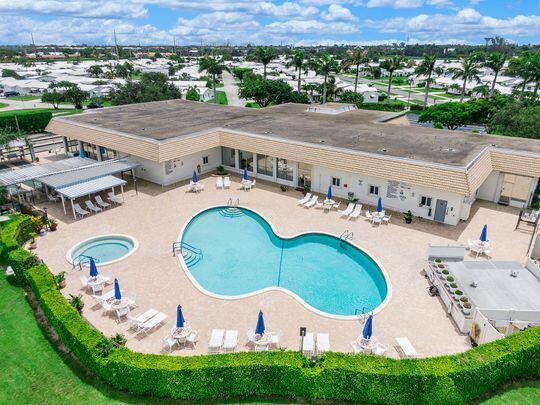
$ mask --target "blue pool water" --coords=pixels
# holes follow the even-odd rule
[[[134,249],[134,241],[130,238],[119,235],[106,235],[91,239],[76,246],[74,250],[71,253],[71,259],[76,261],[76,262],[81,260],[81,256],[86,256],[93,257],[98,263],[102,264],[119,259],[125,256]]]
[[[383,301],[387,293],[387,286],[383,275],[376,263],[363,251],[332,236],[314,233],[299,236],[292,239],[283,239],[275,235],[270,225],[261,217],[250,210],[238,209],[235,215],[223,215],[229,211],[224,207],[205,210],[193,218],[184,230],[182,241],[202,250],[200,260],[185,260],[193,276],[204,289],[212,293],[228,296],[245,294],[269,287],[278,286],[293,292],[314,308],[327,313],[337,315],[355,315],[355,311],[371,311]]]

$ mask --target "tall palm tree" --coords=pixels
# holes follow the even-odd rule
[[[405,62],[405,57],[397,55],[388,58],[380,62],[380,67],[388,71],[389,73],[388,82],[389,80],[387,92],[389,98],[392,84],[393,76],[394,71],[400,69],[404,66]]]
[[[320,75],[324,76],[323,89],[323,95],[322,104],[326,103],[327,93],[327,88],[328,76],[332,73],[338,73],[340,69],[338,61],[333,57],[325,53],[319,57],[311,61],[310,65],[315,72]]]
[[[493,95],[498,75],[504,66],[508,56],[504,53],[498,52],[492,52],[487,58],[483,65],[484,66],[490,68],[494,74],[494,78],[491,86],[490,93],[489,97],[491,98]]]
[[[432,77],[433,73],[442,73],[442,69],[436,68],[436,64],[437,58],[435,55],[424,55],[424,59],[422,61],[415,70],[415,74],[420,75],[427,76],[425,83],[425,88],[424,103],[427,108],[428,102],[428,98],[430,86],[432,81]]]
[[[466,85],[468,81],[476,80],[477,83],[480,82],[479,74],[480,72],[478,59],[473,56],[463,58],[461,67],[457,68],[452,68],[448,71],[453,74],[452,79],[463,79],[463,84],[461,89],[461,93],[460,102],[463,102],[464,97],[466,89]]]
[[[510,60],[508,67],[508,72],[513,75],[521,77],[523,81],[521,89],[520,98],[521,100],[523,98],[526,86],[530,82],[536,81],[536,84],[534,92],[534,96],[536,99],[540,80],[540,53],[523,52],[520,56]]]
[[[203,57],[199,60],[199,72],[204,71],[211,75],[212,79],[212,83],[214,98],[214,103],[217,103],[216,82],[216,77],[222,74],[223,71],[227,69],[223,62],[223,58],[215,56],[213,53],[211,55]]]
[[[301,78],[302,72],[306,70],[305,65],[306,60],[305,51],[302,49],[296,49],[293,53],[287,56],[287,60],[286,67],[294,67],[298,73],[297,78],[297,91],[300,92],[301,90]]]
[[[259,46],[255,49],[254,56],[256,61],[263,64],[264,71],[263,74],[263,78],[266,79],[267,71],[267,65],[277,56],[274,48],[270,47],[265,47]]]
[[[359,75],[359,70],[360,64],[368,62],[369,60],[367,56],[367,50],[362,48],[358,47],[356,48],[347,50],[347,54],[346,58],[342,61],[341,66],[341,70],[347,70],[352,66],[356,66],[355,82],[354,89],[355,94],[357,91],[357,87]]]

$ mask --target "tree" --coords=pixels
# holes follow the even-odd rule
[[[326,103],[327,93],[327,88],[328,76],[332,73],[338,73],[340,69],[337,60],[325,53],[322,56],[313,60],[309,63],[313,70],[318,74],[324,76],[323,87],[323,95],[322,104]]]
[[[488,124],[489,133],[511,136],[515,136],[540,139],[540,105],[536,104],[528,104],[524,102],[514,102],[508,104],[496,112],[491,120]]]
[[[168,75],[170,76],[174,76],[176,72],[176,68],[172,65],[171,64],[168,68]]]
[[[368,66],[366,70],[368,71],[370,76],[375,79],[379,79],[381,76],[381,68],[378,66],[370,66],[372,65]]]
[[[195,101],[200,101],[200,96],[196,88],[194,87],[189,87],[186,94],[186,100]]]
[[[507,55],[505,53],[495,52],[489,55],[483,65],[484,66],[489,68],[493,71],[494,75],[494,79],[493,79],[490,91],[489,97],[492,97],[494,92],[497,79],[499,73],[502,69],[507,59]]]
[[[387,92],[389,98],[390,94],[393,76],[394,71],[400,69],[404,66],[405,60],[403,56],[396,55],[386,59],[380,62],[380,68],[384,69],[389,72],[388,81],[388,85]]]
[[[354,91],[356,94],[357,89],[359,74],[360,64],[364,63],[369,62],[369,58],[367,56],[367,52],[365,49],[358,47],[359,48],[348,49],[346,58],[342,61],[341,65],[341,69],[345,71],[346,70],[355,65],[356,70],[355,74]]]
[[[89,93],[80,89],[75,83],[66,90],[64,94],[66,101],[73,103],[76,109],[83,109],[83,102],[89,97]]]
[[[58,82],[51,82],[48,87],[48,91],[42,95],[42,101],[52,104],[54,109],[58,109],[60,103],[65,102],[70,102],[74,104],[77,109],[82,109],[82,103],[88,98],[88,93],[80,89],[77,84],[67,81],[60,81]]]
[[[484,84],[480,84],[472,89],[472,93],[476,94],[485,99],[487,99],[490,97],[491,93],[490,87]]]
[[[472,113],[473,111],[468,104],[459,102],[450,102],[448,103],[440,104],[431,106],[419,115],[418,122],[422,123],[425,122],[440,123],[448,129],[450,130],[454,130],[461,126],[472,123]]]
[[[150,72],[141,74],[141,79],[136,81],[128,78],[125,84],[117,84],[115,89],[110,93],[110,97],[112,105],[118,105],[156,101],[175,99],[181,99],[181,92],[175,85],[169,82],[167,75],[157,72]]]
[[[114,73],[116,77],[122,78],[126,78],[130,77],[134,70],[134,68],[132,64],[126,61],[122,64],[119,64],[115,65],[114,69]]]
[[[21,79],[21,75],[20,77],[15,70],[9,69],[2,69],[2,77],[11,77],[17,79]]]
[[[364,100],[364,99],[363,95],[349,90],[350,91],[345,91],[340,97],[341,102],[353,104],[359,107],[363,104]]]
[[[214,97],[214,103],[217,103],[216,90],[216,79],[217,75],[221,75],[224,69],[226,71],[226,67],[223,63],[223,59],[219,58],[212,54],[213,55],[203,57],[199,61],[199,72],[206,70],[208,74],[210,74],[212,78],[212,86]]]
[[[234,67],[232,70],[232,74],[241,82],[243,82],[245,77],[249,73],[253,73],[253,69],[249,68],[238,67]]]
[[[453,74],[452,79],[463,79],[463,85],[462,83],[460,102],[463,102],[464,97],[466,90],[466,85],[468,81],[476,80],[477,83],[480,82],[479,73],[480,75],[479,64],[477,58],[473,56],[463,58],[461,67],[457,68],[452,68],[448,71]]]
[[[263,64],[263,79],[266,79],[267,73],[267,65],[277,56],[274,48],[270,47],[265,47],[259,46],[255,49],[254,56],[256,61]]]
[[[54,109],[58,109],[60,103],[64,101],[64,96],[63,94],[56,91],[48,91],[42,95],[42,102],[51,104],[52,105]]]
[[[104,74],[102,67],[99,65],[91,65],[87,70],[87,72],[91,75],[89,76],[97,78]]]
[[[522,101],[524,96],[526,85],[531,82],[536,81],[536,85],[533,94],[535,99],[536,99],[540,82],[540,52],[535,53],[527,52],[523,52],[520,56],[510,60],[508,67],[508,72],[512,75],[521,77],[523,81],[521,85],[520,98]]]
[[[297,72],[297,92],[301,92],[301,76],[303,71],[306,72],[305,66],[306,58],[305,53],[303,49],[296,49],[293,53],[287,56],[287,60],[286,67],[294,67]]]
[[[422,61],[415,70],[415,74],[420,75],[427,76],[425,83],[424,105],[428,106],[428,98],[430,86],[432,82],[432,77],[433,73],[441,74],[443,69],[436,68],[436,64],[437,58],[435,55],[424,55],[424,59]]]
[[[247,81],[240,87],[239,92],[240,97],[246,99],[252,99],[262,107],[266,107],[271,104],[280,104],[290,102],[292,98],[292,89],[288,84],[281,80],[269,80],[261,79],[259,80]]]

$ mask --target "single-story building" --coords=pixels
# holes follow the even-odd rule
[[[394,114],[375,111],[337,108],[345,105],[329,104],[315,110],[301,104],[285,104],[262,109],[250,109],[181,100],[170,100],[157,102],[128,105],[88,112],[74,116],[53,118],[47,129],[51,132],[77,142],[78,146],[88,157],[106,150],[112,156],[130,156],[140,163],[136,176],[163,185],[168,185],[190,178],[193,170],[203,173],[211,172],[221,165],[231,171],[241,173],[245,167],[251,176],[289,186],[325,193],[331,184],[335,196],[354,199],[374,206],[380,196],[386,208],[402,212],[410,210],[414,215],[452,225],[469,218],[471,207],[477,198],[522,207],[530,206],[540,175],[540,140],[385,124]]]

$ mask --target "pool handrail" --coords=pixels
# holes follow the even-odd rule
[[[189,251],[190,251],[195,254],[201,256],[201,258],[203,257],[203,253],[202,249],[197,248],[185,242],[181,241],[178,241],[173,243],[172,249],[173,257],[176,256],[176,252],[178,249],[182,255],[182,249],[184,248]]]

